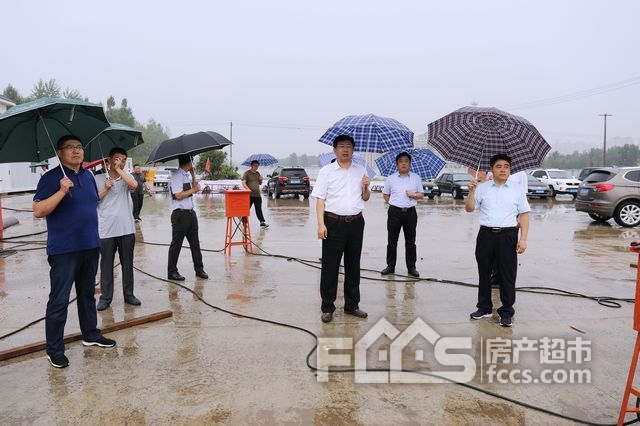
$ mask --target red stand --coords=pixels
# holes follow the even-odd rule
[[[241,245],[244,247],[246,252],[252,253],[252,246],[249,219],[250,213],[250,202],[249,198],[250,190],[225,190],[225,216],[227,217],[225,243],[224,252],[230,256],[232,246]],[[233,241],[233,235],[239,230],[243,241]]]
[[[634,313],[634,328],[637,333],[635,347],[632,358],[622,404],[618,421],[618,425],[622,426],[627,413],[640,413],[640,408],[634,406],[629,408],[629,399],[631,394],[635,395],[638,399],[640,396],[640,389],[633,386],[633,382],[637,366],[638,359],[640,352],[640,266],[637,270],[636,289]],[[640,243],[636,242],[632,242],[630,246],[630,251],[638,254],[638,259],[640,263]]]

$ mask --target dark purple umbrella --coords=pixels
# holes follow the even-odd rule
[[[511,168],[513,172],[539,167],[551,148],[534,126],[524,118],[504,112],[496,108],[486,107],[463,107],[433,122],[428,125],[428,144],[439,152],[446,160],[479,170],[489,170],[489,160],[493,155],[501,153],[509,155],[512,159]]]

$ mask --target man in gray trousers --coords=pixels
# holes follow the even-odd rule
[[[98,205],[99,232],[101,243],[100,277],[101,294],[97,306],[99,312],[109,307],[113,297],[114,283],[114,262],[115,252],[118,251],[121,266],[124,298],[125,303],[132,305],[141,305],[141,301],[134,296],[133,259],[135,243],[135,225],[130,202],[129,191],[135,189],[138,184],[134,177],[124,171],[127,155],[125,150],[116,146],[109,152],[109,165],[108,172],[94,176],[99,193],[100,201]]]

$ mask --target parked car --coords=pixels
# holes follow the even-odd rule
[[[269,179],[267,183],[267,192],[269,196],[274,195],[276,199],[286,194],[302,194],[305,199],[309,198],[310,192],[310,180],[304,168],[300,167],[288,167],[278,166],[271,175],[268,175]]]
[[[471,180],[471,176],[465,173],[443,173],[435,182],[439,189],[440,193],[451,193],[455,199],[463,199],[464,196],[468,195],[469,189],[469,184]]]
[[[537,197],[541,199],[545,199],[551,196],[551,189],[547,185],[536,178],[529,174],[527,177],[527,197]]]
[[[160,186],[167,187],[171,179],[172,173],[170,170],[156,170],[155,173],[153,183],[154,186]]]
[[[431,200],[436,196],[440,196],[442,194],[441,193],[438,186],[433,179],[426,179],[422,181],[424,196]]]
[[[574,177],[566,170],[554,169],[536,169],[529,173],[547,185],[551,190],[551,196],[554,197],[558,194],[568,194],[572,195],[574,199],[576,198],[580,181]]]
[[[593,171],[604,167],[584,167],[580,172],[577,178],[578,180],[582,181]]]
[[[602,168],[593,170],[583,181],[579,189],[575,205],[576,211],[586,212],[594,220],[600,222],[606,221],[613,217],[616,223],[624,227],[634,227],[640,225],[640,167],[624,167],[622,168]]]

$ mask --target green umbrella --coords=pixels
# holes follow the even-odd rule
[[[0,163],[23,162],[38,162],[56,156],[55,144],[60,137],[66,134],[73,134],[85,143],[97,135],[104,129],[108,127],[109,123],[101,106],[83,101],[71,99],[39,98],[39,99],[12,107],[0,116]]]
[[[119,147],[127,151],[143,143],[144,143],[141,131],[132,127],[118,123],[111,123],[111,125],[92,138],[92,139],[85,143],[85,155],[84,159],[89,162],[94,160],[101,159],[107,156],[112,148]]]

